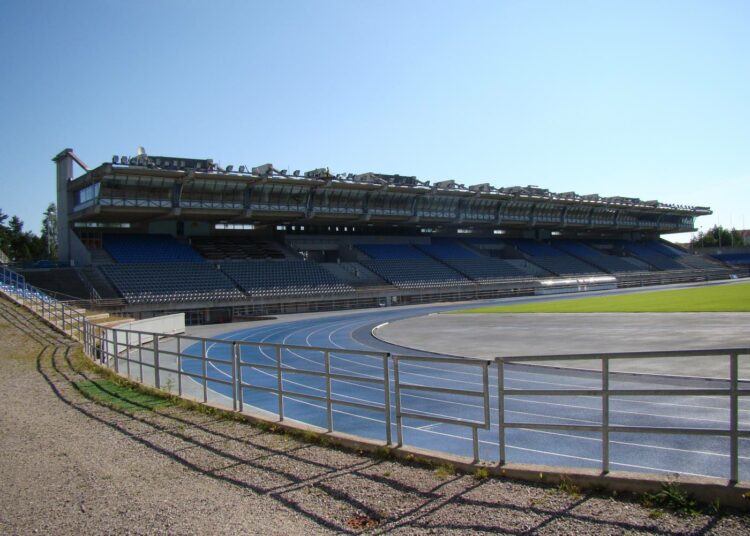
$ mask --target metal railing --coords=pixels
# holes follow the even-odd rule
[[[499,460],[502,465],[506,461],[505,442],[506,429],[593,432],[601,435],[601,469],[604,474],[610,472],[610,433],[673,434],[699,436],[728,437],[730,442],[730,463],[729,480],[735,484],[739,479],[739,438],[750,438],[750,430],[739,430],[739,396],[750,396],[750,389],[739,389],[739,355],[750,355],[750,348],[738,349],[723,349],[680,351],[613,353],[609,354],[553,355],[527,357],[501,357],[496,359],[499,390],[498,421]],[[610,362],[624,359],[683,358],[693,356],[707,357],[714,356],[728,357],[729,386],[723,389],[718,387],[701,389],[689,388],[670,389],[666,388],[654,389],[641,388],[635,389],[619,389],[610,387]],[[664,397],[668,396],[687,397],[726,397],[729,401],[729,429],[614,425],[610,421],[610,399],[614,397],[629,397],[633,396]],[[568,361],[572,360],[598,361],[601,365],[600,378],[600,388],[568,389],[513,389],[505,387],[504,372],[507,364],[546,361]],[[506,400],[508,396],[519,397],[527,396],[600,397],[601,425],[584,425],[526,422],[522,421],[506,422],[505,415]]]
[[[750,395],[750,389],[739,386],[739,357],[750,354],[750,348],[522,357],[497,357],[495,361],[398,355],[380,352],[169,335],[101,326],[87,320],[81,311],[50,297],[27,284],[23,277],[3,267],[0,271],[0,290],[81,344],[85,354],[125,377],[175,394],[238,411],[250,411],[275,421],[300,421],[329,432],[354,433],[343,417],[339,423],[335,414],[351,418],[350,409],[381,415],[382,427],[375,438],[390,446],[394,444],[392,436],[395,427],[396,447],[406,445],[405,430],[419,430],[406,424],[406,420],[450,425],[471,430],[471,453],[475,462],[480,461],[480,443],[487,442],[495,423],[490,419],[494,408],[497,416],[497,459],[500,464],[507,463],[507,431],[513,429],[596,433],[601,437],[601,471],[610,471],[610,434],[620,433],[671,434],[724,437],[729,439],[729,479],[736,483],[740,477],[739,439],[750,438],[750,430],[740,428],[739,399]],[[616,360],[691,356],[727,356],[729,360],[728,388],[704,388],[612,389],[610,363]],[[618,425],[611,422],[610,399],[632,396],[726,397],[729,402],[729,419],[726,427],[703,428]],[[507,387],[506,367],[542,360],[591,360],[601,363],[599,387],[527,389]],[[506,420],[507,397],[599,397],[600,424],[565,424]],[[431,405],[428,409],[404,405],[403,398],[429,395]],[[450,387],[453,375],[471,378],[468,388]],[[430,444],[432,450],[448,452],[445,444]],[[319,417],[297,408],[304,406],[318,410]],[[491,383],[491,367],[496,367],[496,386]],[[453,411],[458,406],[471,408],[474,413]],[[373,439],[360,428],[354,434]],[[495,396],[498,400],[493,409],[491,399]]]

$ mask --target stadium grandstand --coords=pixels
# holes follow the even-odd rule
[[[94,299],[99,307],[120,310],[138,318],[183,310],[189,323],[225,321],[257,315],[530,294],[553,288],[563,291],[727,278],[732,269],[721,260],[694,254],[659,239],[662,234],[695,231],[694,218],[712,213],[708,207],[676,205],[625,197],[555,193],[537,186],[495,187],[487,183],[467,186],[452,180],[433,182],[410,176],[377,173],[331,174],[326,167],[304,172],[277,169],[269,163],[257,167],[220,165],[209,159],[150,156],[140,147],[136,156],[119,156],[91,169],[69,148],[54,157],[57,168],[59,267],[22,271],[37,286],[79,299]]]

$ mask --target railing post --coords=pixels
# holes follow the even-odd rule
[[[119,366],[118,351],[117,330],[112,328],[113,343],[113,347],[112,345],[113,350],[114,364],[115,372],[119,374]]]
[[[154,382],[157,389],[161,389],[160,382],[160,369],[159,346],[159,341],[158,334],[154,333],[153,336],[154,362]]]
[[[324,352],[324,360],[326,387],[326,401],[327,423],[328,432],[333,432],[333,423],[332,392],[332,384],[330,374],[330,351],[326,350]]]
[[[499,465],[504,465],[506,462],[505,429],[504,408],[504,362],[503,358],[496,358],[497,370],[498,398],[498,436],[499,458]]]
[[[400,388],[400,380],[398,360],[398,356],[393,356],[394,378],[395,397],[396,407],[396,416],[397,438],[397,446],[402,448],[403,444],[402,418],[401,413]]]
[[[383,358],[383,370],[384,392],[384,405],[385,413],[386,435],[386,444],[390,446],[392,443],[391,418],[391,402],[389,378],[389,360],[390,354],[386,354]]]
[[[281,346],[276,346],[276,351],[275,355],[276,361],[277,383],[278,399],[278,408],[279,420],[284,421],[283,389],[283,382],[281,366],[282,356]]]
[[[181,366],[182,362],[181,357],[181,338],[178,334],[176,339],[177,347],[177,369],[178,391],[178,395],[182,397],[182,379]]]
[[[241,343],[237,342],[234,342],[234,360],[237,372],[237,411],[242,412],[244,408],[243,396],[242,368],[241,351]]]
[[[142,344],[142,333],[138,331],[138,348],[139,366],[139,370],[140,382],[143,383],[143,367]]]
[[[609,473],[609,360],[605,357],[601,357],[602,365],[602,473]]]
[[[738,354],[733,352],[730,356],[730,481],[733,485],[738,482],[739,478],[738,414]]]
[[[204,403],[207,403],[208,394],[207,381],[208,383],[207,364],[208,360],[207,351],[206,340],[202,338],[202,364],[203,386],[203,395]]]
[[[231,348],[231,369],[232,391],[232,398],[233,410],[236,411],[238,403],[237,388],[237,342],[233,340]]]

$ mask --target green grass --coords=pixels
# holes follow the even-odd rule
[[[461,310],[455,313],[575,313],[676,312],[750,312],[750,282],[685,289],[647,292],[613,296],[606,296],[559,300],[554,301],[478,308]]]
[[[173,402],[169,399],[142,392],[106,379],[93,380],[83,380],[75,382],[76,387],[80,390],[83,395],[92,400],[113,407],[126,410],[131,412],[152,410],[159,407],[172,406]]]

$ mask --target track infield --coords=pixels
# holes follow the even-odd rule
[[[685,312],[750,312],[750,282],[742,282],[693,288],[633,293],[621,295],[566,299],[550,301],[500,306],[494,306],[465,309],[444,314],[481,313],[631,313],[654,312],[674,313]]]

